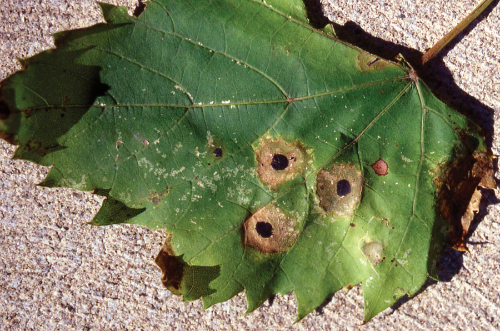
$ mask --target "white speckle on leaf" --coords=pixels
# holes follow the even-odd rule
[[[401,157],[403,161],[404,161],[408,163],[414,162],[412,160],[408,158],[403,155]]]
[[[174,177],[181,173],[185,170],[185,168],[183,165],[181,168],[177,170],[173,170],[170,172],[170,176],[173,177]]]
[[[214,143],[213,136],[212,136],[210,131],[207,131],[207,135],[206,136],[207,142],[209,147],[214,147]]]
[[[154,173],[155,176],[159,177],[164,173],[166,172],[166,169],[162,168],[158,168],[160,169],[155,169],[153,173]]]
[[[85,174],[81,176],[80,182],[77,182],[73,179],[69,178],[65,178],[61,179],[61,182],[64,186],[71,187],[78,190],[84,190],[87,184],[86,183],[87,176]]]
[[[208,177],[204,176],[202,179],[202,185],[205,185],[203,187],[206,185],[212,192],[213,193],[215,193],[217,190],[217,185],[214,184],[212,180]]]
[[[154,168],[153,164],[150,161],[143,157],[137,161],[139,167],[147,168],[150,171],[148,172],[152,172]]]
[[[179,152],[178,151],[179,149],[183,147],[182,143],[180,142],[178,142],[173,151],[173,153]]]

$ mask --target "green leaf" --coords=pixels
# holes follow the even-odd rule
[[[246,290],[249,312],[259,307],[271,294],[295,292],[300,320],[336,291],[362,282],[365,301],[365,320],[369,320],[404,295],[413,295],[433,272],[435,260],[444,246],[448,229],[443,218],[451,218],[447,175],[466,164],[463,178],[454,178],[454,183],[479,182],[480,176],[471,171],[478,160],[490,160],[478,126],[437,100],[407,63],[385,61],[334,38],[330,27],[318,31],[308,24],[302,1],[204,0],[190,1],[152,0],[140,18],[129,17],[125,9],[100,3],[107,23],[55,35],[57,48],[23,61],[24,70],[1,83],[0,132],[4,138],[20,146],[14,156],[52,167],[42,186],[90,190],[107,197],[92,224],[133,223],[166,230],[170,237],[156,260],[164,272],[163,281],[168,288],[188,300],[202,298],[206,308]]]

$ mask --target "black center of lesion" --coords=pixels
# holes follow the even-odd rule
[[[286,169],[288,167],[289,163],[288,159],[285,155],[279,154],[274,154],[271,164],[272,168],[277,171]]]
[[[348,180],[342,179],[337,182],[337,195],[341,197],[348,195],[350,192],[351,194],[351,186]]]
[[[213,152],[215,156],[215,157],[220,158],[223,156],[223,152],[222,148],[218,147],[219,148],[216,148]]]
[[[258,234],[263,238],[268,238],[272,236],[273,234],[273,228],[271,224],[267,222],[257,222],[255,228]]]

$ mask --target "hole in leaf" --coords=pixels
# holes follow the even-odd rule
[[[271,224],[267,222],[257,222],[255,228],[257,232],[260,236],[264,238],[268,238],[272,236],[273,232],[273,228]]]
[[[351,194],[351,186],[348,180],[343,179],[339,181],[338,180],[336,189],[337,191],[337,195],[341,197],[348,195],[350,192]]]
[[[219,158],[223,156],[223,152],[222,148],[219,147],[217,148],[213,151],[213,153],[215,156],[215,157]]]
[[[271,164],[271,165],[273,169],[278,171],[283,170],[287,168],[289,163],[288,160],[288,159],[285,155],[279,154],[274,154]]]
[[[139,0],[137,5],[133,13],[133,16],[136,17],[140,17],[141,15],[145,10],[147,5],[141,0]]]

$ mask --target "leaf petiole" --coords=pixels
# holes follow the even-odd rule
[[[494,0],[483,0],[481,4],[480,4],[466,17],[457,25],[441,39],[429,50],[423,55],[422,59],[422,63],[424,65],[432,59],[452,40],[480,15]]]

